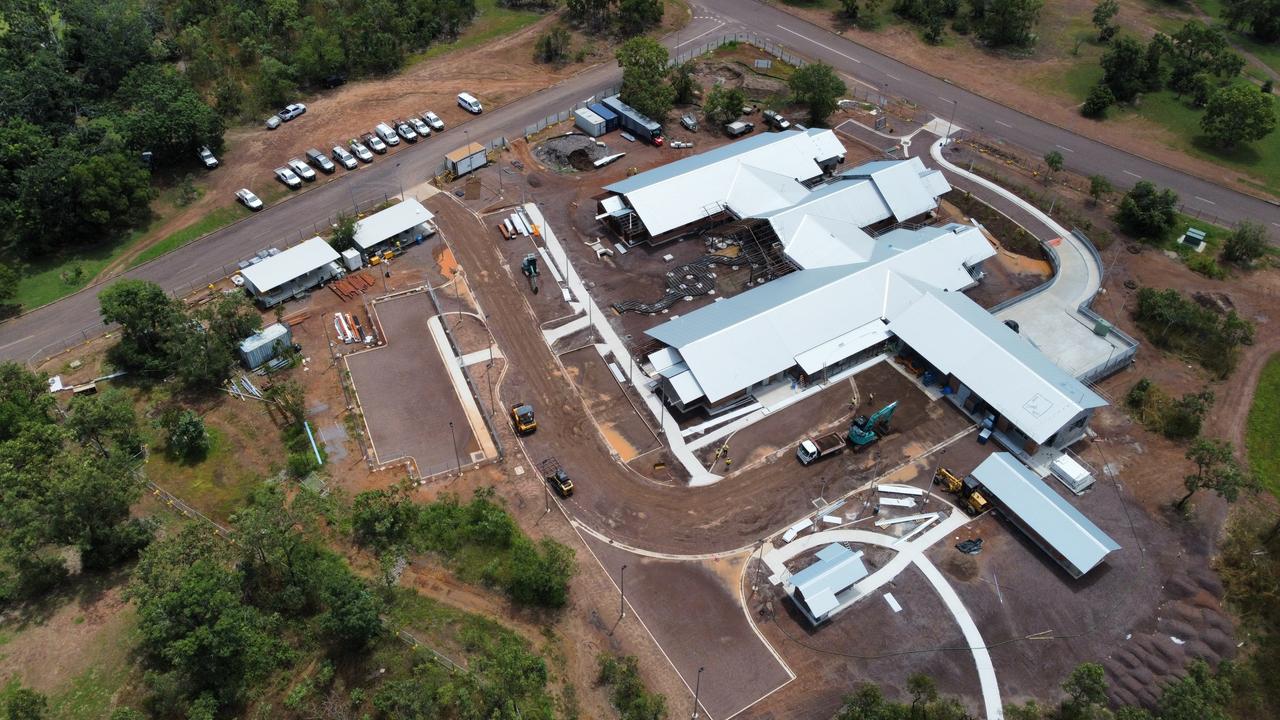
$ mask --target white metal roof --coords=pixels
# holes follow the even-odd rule
[[[1082,574],[1087,573],[1110,553],[1121,548],[1117,543],[1009,453],[999,452],[991,455],[972,472],[973,476],[1004,506],[1038,535],[1055,551],[1060,554]]]
[[[808,193],[799,182],[819,176],[822,172],[818,163],[844,156],[845,149],[833,131],[815,130],[763,133],[653,169],[604,188],[625,196],[651,235],[659,235],[717,212],[726,204],[740,216],[747,216],[791,205]],[[744,166],[752,170],[740,172]]]
[[[282,285],[339,259],[339,255],[329,244],[319,237],[315,237],[241,270],[241,274],[254,290],[260,293],[266,293]]]
[[[371,247],[414,227],[434,219],[434,215],[415,199],[409,198],[357,222],[354,242],[356,246],[363,250],[367,250]]]
[[[943,372],[953,374],[1035,442],[1044,443],[1083,410],[1107,404],[1102,398],[1052,362],[1028,341],[960,293],[931,290],[889,322],[889,329]]]
[[[676,373],[668,378],[668,382],[679,398],[681,403],[688,404],[704,396],[705,392],[699,384],[693,373],[686,369],[682,372]]]
[[[872,182],[891,210],[895,219],[902,222],[934,209],[936,205],[936,198],[951,188],[940,171],[927,168],[918,156],[903,160],[887,160],[871,162],[841,173],[845,177],[867,178]]]
[[[891,335],[884,321],[876,319],[868,323],[797,355],[795,361],[807,375],[818,375],[831,365],[888,339]]]
[[[241,352],[249,353],[264,345],[272,345],[278,340],[290,334],[289,326],[282,323],[276,323],[266,327],[241,341],[239,348]]]
[[[922,294],[919,282],[947,288],[965,288],[973,282],[965,266],[995,253],[976,227],[955,225],[914,231],[904,230],[878,239],[869,262],[803,270],[782,277],[741,294],[704,307],[648,330],[647,334],[676,349],[713,403],[804,361],[811,366],[831,365],[875,343],[872,335],[857,332],[872,322],[890,319]],[[837,350],[850,351],[839,358]]]
[[[840,544],[831,544],[823,548],[817,553],[818,561],[792,576],[789,583],[803,595],[804,601],[814,618],[820,618],[838,607],[837,595],[869,574],[861,558],[863,553],[852,551]]]

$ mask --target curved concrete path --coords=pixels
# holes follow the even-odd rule
[[[1019,331],[1060,367],[1074,377],[1081,377],[1129,349],[1124,340],[1114,335],[1102,337],[1094,333],[1094,321],[1080,312],[1081,306],[1091,301],[1102,287],[1103,273],[1100,258],[1087,241],[1076,236],[1034,205],[1001,186],[949,162],[942,151],[949,139],[941,138],[930,145],[930,156],[935,164],[942,169],[953,186],[971,193],[1008,217],[1052,249],[1058,261],[1057,272],[1044,286],[995,311],[995,316],[1002,320],[1013,320],[1019,325]]]
[[[901,542],[900,538],[875,532],[850,528],[840,528],[822,531],[801,537],[782,547],[763,553],[762,559],[775,575],[786,572],[783,562],[818,546],[840,542],[853,542],[889,548],[898,551],[886,565],[854,585],[860,600],[892,580],[910,564],[915,566],[932,586],[955,619],[972,654],[979,678],[985,713],[987,720],[1002,720],[1003,712],[995,670],[987,647],[976,624],[956,592],[942,574],[924,554],[929,547],[969,522],[970,518],[954,508],[950,515],[913,541]]]

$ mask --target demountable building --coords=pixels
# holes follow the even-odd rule
[[[239,271],[245,282],[245,288],[261,307],[271,307],[298,295],[338,275],[342,271],[337,262],[341,257],[327,242],[317,236],[247,267]]]

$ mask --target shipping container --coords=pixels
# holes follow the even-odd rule
[[[445,158],[448,169],[453,173],[456,178],[487,165],[487,152],[484,146],[477,143],[472,143],[447,154]]]
[[[618,115],[621,128],[641,139],[660,146],[664,143],[662,125],[623,103],[616,95],[604,99],[603,103]]]
[[[586,108],[580,109],[574,111],[575,121],[575,126],[591,137],[599,137],[607,132],[604,119],[594,112]]]
[[[619,119],[617,114],[601,103],[592,103],[588,105],[588,109],[595,113],[605,121],[606,132],[611,132],[619,128]]]
[[[275,358],[281,349],[290,347],[292,340],[290,328],[282,323],[277,323],[267,327],[242,341],[239,346],[239,352],[241,360],[245,366],[251,370],[258,368]]]

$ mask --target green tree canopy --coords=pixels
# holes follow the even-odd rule
[[[1200,438],[1187,450],[1186,457],[1195,465],[1195,472],[1184,477],[1184,484],[1187,491],[1175,505],[1181,511],[1196,492],[1206,489],[1211,490],[1228,502],[1234,502],[1241,491],[1256,491],[1259,487],[1255,478],[1236,461],[1234,447],[1227,441]]]
[[[201,146],[221,147],[224,128],[222,119],[203,101],[187,79],[171,66],[143,65],[134,68],[123,80],[117,98],[123,110],[122,129],[129,146],[140,151],[154,151],[157,164],[168,165],[189,161]]]
[[[1218,89],[1210,94],[1201,121],[1201,128],[1209,138],[1222,147],[1229,147],[1262,139],[1275,130],[1277,123],[1275,100],[1269,95],[1262,94],[1249,84],[1236,84]]]
[[[1035,44],[1037,36],[1034,32],[1044,0],[986,0],[986,7],[979,25],[979,37],[991,47],[1028,47]]]
[[[1266,230],[1262,224],[1249,221],[1243,221],[1230,233],[1224,243],[1222,254],[1223,260],[1247,266],[1268,253],[1270,246]]]
[[[668,55],[667,49],[655,40],[645,37],[635,37],[620,46],[616,52],[616,58],[623,72],[621,100],[655,121],[662,123],[673,106],[675,93],[672,87],[666,83]]]
[[[1160,240],[1167,236],[1175,224],[1178,196],[1170,189],[1159,189],[1150,181],[1140,180],[1122,199],[1116,219],[1126,232],[1139,238]]]
[[[807,106],[811,124],[820,125],[836,110],[840,98],[847,90],[845,83],[839,77],[831,66],[821,63],[811,63],[795,71],[789,81],[789,87],[796,101]]]
[[[619,0],[617,13],[619,29],[624,36],[634,36],[660,24],[662,20],[664,9],[663,0]]]
[[[1133,38],[1125,36],[1114,40],[1106,52],[1102,55],[1101,62],[1104,71],[1103,82],[1111,91],[1116,102],[1130,102],[1144,89],[1143,73],[1144,51],[1142,45]]]
[[[707,93],[703,103],[703,112],[709,122],[717,129],[721,129],[724,125],[737,119],[747,101],[745,93],[740,88],[727,88],[718,83]]]
[[[1270,43],[1280,40],[1280,0],[1223,0],[1223,17],[1233,29],[1245,29],[1260,41]]]

